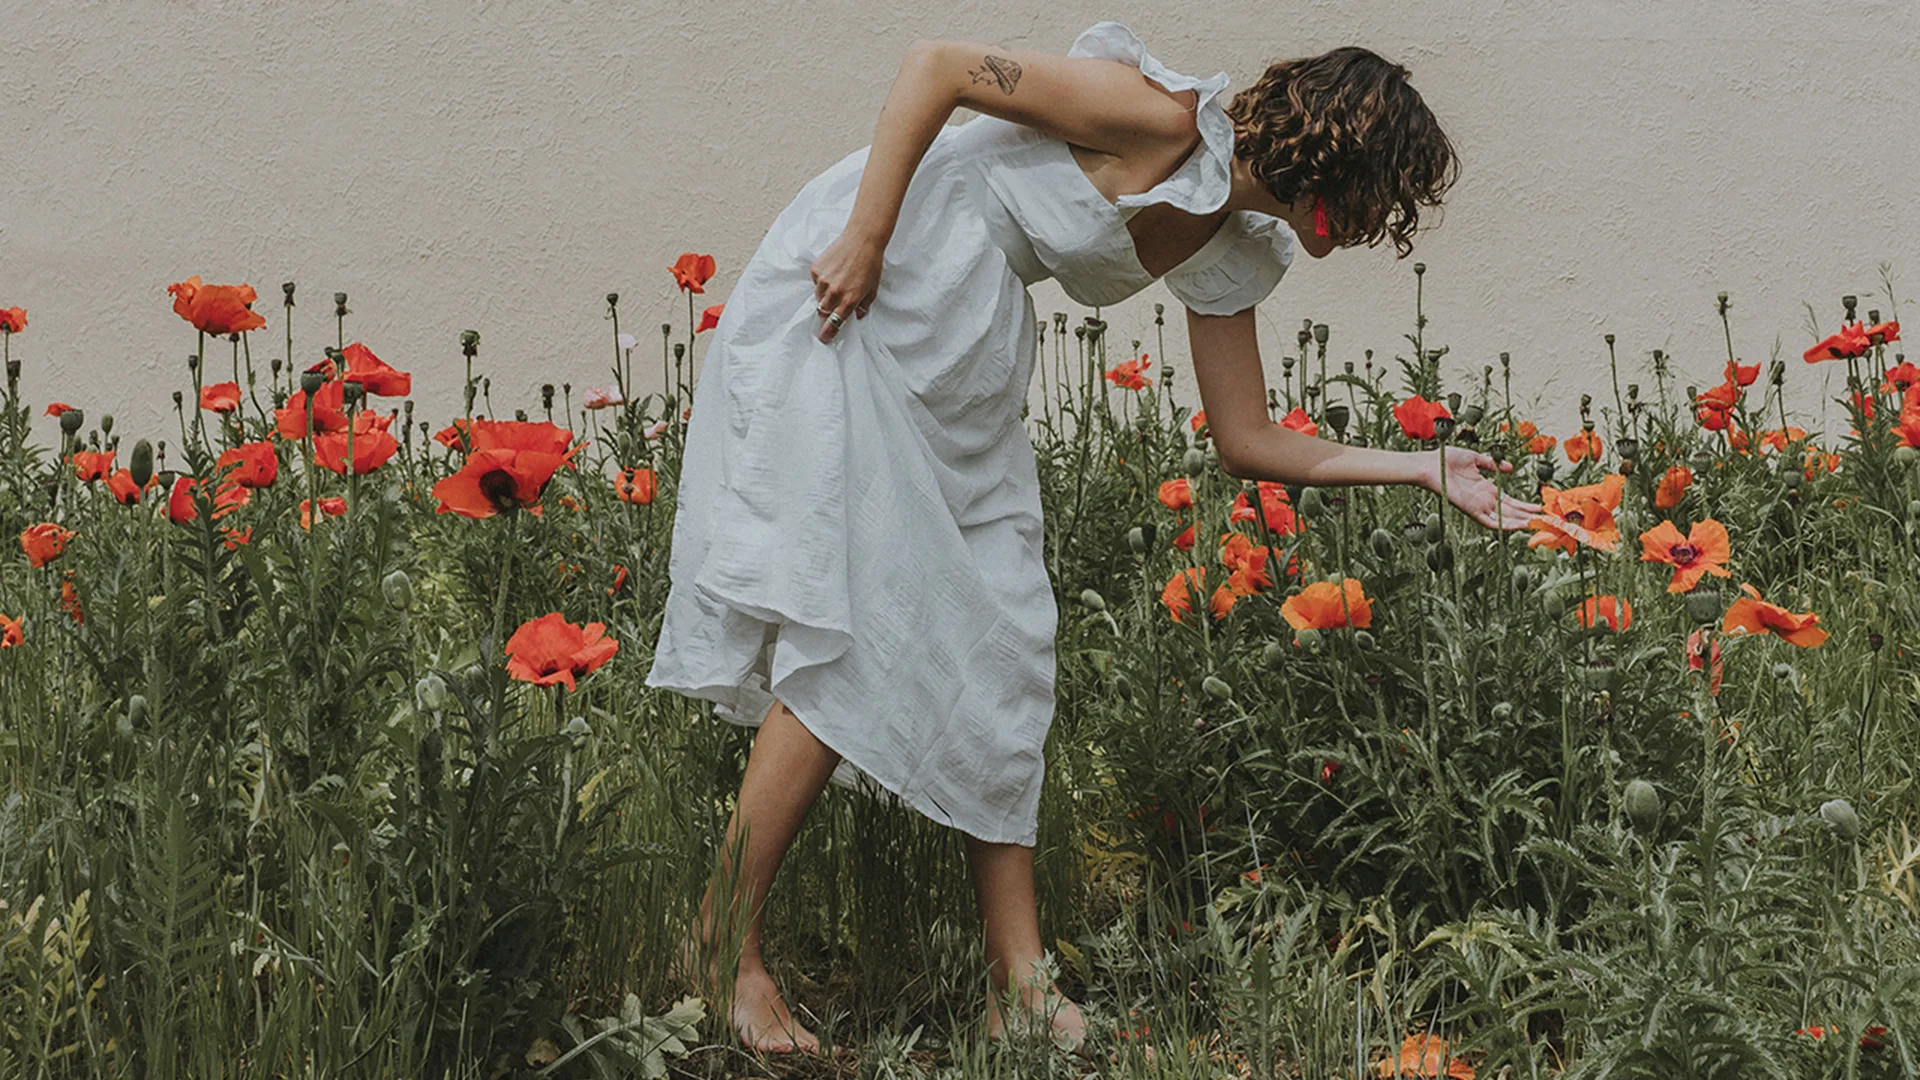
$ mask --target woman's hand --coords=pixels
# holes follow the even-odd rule
[[[822,322],[817,335],[822,342],[832,342],[839,327],[827,320],[827,313],[838,313],[843,320],[849,316],[864,318],[876,296],[886,241],[872,239],[855,230],[847,230],[831,242],[811,266],[811,275],[815,284],[817,313]]]
[[[1442,471],[1444,466],[1444,495],[1456,507],[1481,524],[1490,528],[1513,530],[1525,527],[1529,519],[1542,511],[1540,504],[1515,498],[1500,491],[1485,472],[1510,473],[1513,467],[1510,461],[1497,464],[1490,456],[1455,446],[1448,446],[1433,455],[1421,485],[1437,493],[1443,491]]]

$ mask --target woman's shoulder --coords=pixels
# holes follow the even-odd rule
[[[1189,310],[1206,315],[1231,315],[1251,307],[1269,295],[1283,277],[1294,256],[1294,238],[1291,230],[1280,218],[1250,210],[1239,210],[1228,215],[1212,238],[1194,256],[1168,272],[1162,279],[1170,290]]]

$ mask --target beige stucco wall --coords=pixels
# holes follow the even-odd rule
[[[1517,358],[1517,389],[1566,427],[1578,392],[1605,386],[1603,331],[1639,364],[1655,346],[1675,353],[1683,373],[1705,386],[1724,359],[1713,294],[1731,291],[1737,351],[1760,360],[1779,339],[1809,403],[1814,374],[1794,357],[1809,343],[1803,301],[1833,330],[1843,291],[1886,309],[1876,264],[1891,259],[1897,292],[1920,240],[1913,179],[1920,174],[1920,19],[1913,0],[1547,2],[1539,0],[1146,3],[1012,0],[880,5],[871,0],[480,3],[464,0],[259,3],[6,1],[0,23],[0,304],[28,307],[32,326],[14,344],[30,394],[117,414],[122,432],[166,437],[193,332],[170,311],[164,285],[187,276],[256,285],[269,321],[257,358],[280,350],[279,282],[299,282],[298,359],[330,340],[330,293],[351,293],[349,334],[414,373],[427,417],[456,408],[459,329],[480,328],[496,404],[531,403],[539,382],[602,383],[610,345],[601,296],[619,290],[625,323],[640,331],[686,315],[666,267],[681,250],[712,252],[720,264],[711,299],[722,299],[768,223],[806,178],[867,140],[904,46],[923,35],[1059,50],[1099,18],[1124,20],[1174,69],[1248,83],[1269,60],[1358,42],[1406,64],[1465,159],[1444,223],[1415,249],[1428,266],[1429,342],[1450,344],[1449,368],[1475,371],[1505,348]],[[1301,260],[1260,312],[1271,380],[1303,316],[1332,324],[1334,360],[1406,349],[1414,275],[1384,247]],[[1107,314],[1121,339],[1150,336],[1155,288]],[[1039,311],[1075,310],[1049,283],[1034,290]]]

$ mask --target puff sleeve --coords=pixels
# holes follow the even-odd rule
[[[1191,259],[1165,274],[1163,280],[1171,293],[1192,312],[1226,317],[1254,306],[1275,288],[1293,259],[1294,242],[1292,232],[1280,218],[1242,209],[1229,216],[1213,239]]]

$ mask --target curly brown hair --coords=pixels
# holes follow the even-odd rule
[[[1331,232],[1347,246],[1374,245],[1389,234],[1402,259],[1410,252],[1421,205],[1439,207],[1441,197],[1457,179],[1458,164],[1453,147],[1419,93],[1408,84],[1409,70],[1362,47],[1345,45],[1317,56],[1274,62],[1257,82],[1236,94],[1226,109],[1235,126],[1235,154],[1282,204],[1315,194],[1323,198]]]

